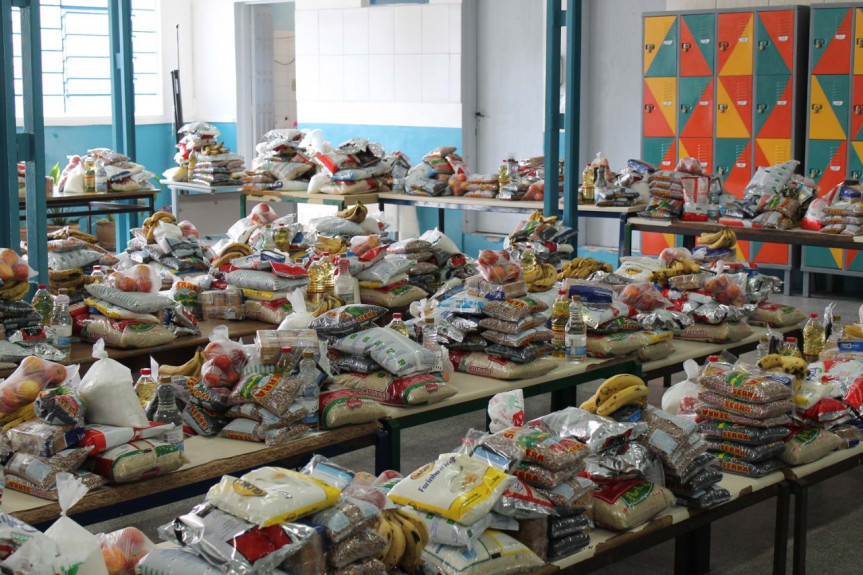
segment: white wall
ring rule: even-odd
[[[461,127],[461,0],[438,1],[429,4],[361,7],[362,2],[345,0],[298,0],[296,4],[296,35],[298,115],[303,123],[318,123]]]

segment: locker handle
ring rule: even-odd
[[[815,47],[819,49],[824,47],[825,41],[822,39],[815,38],[813,42]]]
[[[763,114],[766,111],[767,107],[767,106],[763,104],[759,104],[757,107],[757,111],[759,114]]]
[[[852,171],[851,174],[851,179],[855,179],[859,180],[861,176],[861,172],[857,171]]]
[[[822,108],[822,105],[820,104],[812,104],[811,108],[814,113],[819,113]]]
[[[653,109],[654,111],[654,107],[652,104],[648,104],[644,106],[644,110],[648,113],[652,113]]]
[[[689,106],[684,104],[680,106],[680,111],[683,113],[689,113],[691,110],[691,106]]]
[[[863,105],[855,105],[853,109],[855,115],[859,115],[863,114]]]
[[[719,167],[717,170],[718,174],[724,176],[727,172],[728,171],[726,167],[722,166],[724,167]]]
[[[724,113],[727,110],[728,106],[727,104],[718,104],[717,108],[720,112]]]
[[[645,44],[645,49],[647,52],[651,52],[656,49],[654,44]]]
[[[724,51],[728,49],[729,45],[729,43],[724,41],[722,41],[718,43],[719,50]]]
[[[863,48],[863,38],[856,38],[855,42],[857,47],[859,48]]]
[[[767,47],[769,43],[765,40],[762,40],[758,42],[758,46],[759,50],[766,50]]]
[[[685,42],[681,44],[681,47],[684,52],[688,52],[691,48],[691,44],[686,42]]]
[[[817,178],[820,174],[820,170],[812,168],[811,170],[810,168],[810,178]]]

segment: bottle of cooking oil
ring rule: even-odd
[[[821,322],[818,318],[818,314],[813,313],[809,315],[809,319],[805,325],[803,331],[803,358],[809,362],[813,362],[818,360],[820,352],[824,350],[826,340],[825,329]]]
[[[796,337],[788,337],[783,344],[780,349],[780,355],[786,356],[803,357],[798,345]]]
[[[385,327],[395,330],[400,333],[406,337],[409,337],[409,333],[406,325],[402,318],[402,313],[393,313],[391,322]]]
[[[330,294],[335,294],[335,271],[336,267],[333,260],[328,252],[323,252],[322,256],[320,259],[320,264],[323,271],[323,278],[324,292]]]
[[[308,269],[309,279],[310,282],[307,287],[307,299],[314,305],[318,305],[321,301],[325,292],[324,277],[325,272],[321,265],[319,256],[313,256],[312,261]]]
[[[566,295],[566,290],[560,289],[557,297],[552,306],[551,324],[552,334],[552,357],[557,359],[566,360],[566,326],[570,313],[570,301]]]

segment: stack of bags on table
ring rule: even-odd
[[[173,214],[163,211],[158,211],[144,220],[142,228],[132,229],[133,237],[126,252],[120,256],[121,262],[120,267],[136,264],[150,264],[157,270],[159,278],[167,284],[171,283],[174,278],[194,273],[204,273],[208,268],[208,260],[212,255],[207,245],[199,241],[200,234],[194,224],[188,221],[178,222]]]
[[[0,248],[0,300],[10,304],[24,298],[29,292],[30,287],[29,278],[37,273],[29,267],[26,259],[22,259],[14,250],[7,248]],[[2,312],[3,318],[9,318],[10,322],[2,321],[7,330],[37,324],[27,324],[15,325],[11,322],[17,318],[25,320],[29,310],[18,305],[9,305]]]
[[[244,160],[243,156],[230,152],[223,142],[216,141],[221,134],[220,130],[214,126],[205,122],[192,122],[181,127],[178,132],[184,136],[176,146],[178,150],[174,158],[179,167],[165,171],[166,179],[174,181],[186,181],[207,186],[231,186],[240,185],[245,174]]]
[[[835,187],[821,197],[812,200],[800,224],[802,228],[826,233],[853,236],[863,233],[863,192],[859,184],[853,185],[843,183]]]
[[[724,215],[717,222],[723,225],[765,228],[786,229],[799,226],[808,205],[817,195],[817,187],[811,179],[795,174],[794,171],[799,164],[795,159],[765,168],[758,169],[744,190],[744,197],[727,206]]]
[[[387,254],[377,262],[356,274],[360,288],[360,300],[365,303],[383,306],[392,310],[405,309],[413,302],[425,298],[433,292],[439,279],[439,268],[429,261],[434,255],[429,242],[414,237],[389,244],[386,248]],[[427,289],[422,289],[418,284],[426,284]]]
[[[346,195],[389,191],[392,181],[393,170],[400,175],[404,174],[406,159],[399,151],[387,156],[380,144],[360,138],[355,138],[341,144],[336,148],[316,153],[312,158],[323,177],[314,178],[308,189],[310,193],[319,192],[326,194]]]
[[[544,157],[540,156],[516,161],[512,158],[505,160],[500,167],[498,180],[499,188],[498,198],[504,200],[542,201],[544,199],[545,169]],[[553,168],[558,172],[558,193],[562,192],[563,179],[562,162]]]
[[[69,237],[58,237],[48,240],[48,255],[49,277],[48,288],[52,294],[57,295],[60,289],[65,289],[72,302],[82,301],[84,294],[84,287],[93,281],[89,276],[93,266],[98,265],[104,269],[118,264],[120,260],[100,246],[96,245],[96,238],[91,236],[89,238],[79,237],[88,235],[70,231]]]
[[[259,192],[273,190],[292,190],[305,191],[308,187],[308,179],[315,170],[315,165],[303,152],[300,146],[304,135],[296,129],[275,129],[264,134],[263,139],[256,147],[257,156],[252,162],[252,168],[243,179],[243,191],[248,192]]]
[[[68,193],[80,193],[93,190],[85,190],[85,166],[89,163],[96,165],[101,162],[108,178],[106,191],[123,192],[159,189],[150,181],[156,175],[148,171],[144,166],[131,161],[129,157],[106,148],[95,148],[87,151],[86,156],[69,156],[69,162],[62,172],[58,184],[58,191]]]
[[[456,154],[456,146],[443,146],[431,151],[423,157],[422,162],[412,167],[405,178],[404,187],[405,194],[421,196],[466,195],[454,191],[467,192],[467,167],[460,155]],[[489,195],[479,197],[494,197],[496,190],[479,190],[480,194],[488,191]]]
[[[449,351],[450,358],[457,371],[501,379],[522,379],[543,375],[557,367],[553,361],[542,359],[551,352],[551,332],[543,327],[547,319],[548,305],[539,299],[527,295],[527,288],[521,268],[507,251],[483,250],[479,255],[478,266],[481,274],[466,279],[463,292],[438,302],[436,309],[441,319],[438,329],[439,340]]]
[[[699,161],[691,158],[681,158],[674,170],[657,170],[648,177],[650,200],[645,210],[638,212],[639,216],[648,218],[669,220],[678,219],[683,214],[684,204],[684,179],[695,177],[707,177]]]
[[[587,166],[582,174],[583,179],[582,186],[579,190],[580,201],[584,201],[585,192],[594,199],[585,203],[592,203],[599,207],[629,207],[638,202],[642,195],[647,196],[649,192],[649,187],[645,180],[656,171],[654,166],[640,160],[630,159],[626,167],[616,174],[611,172],[608,160],[598,152],[596,158]],[[595,185],[597,181],[602,182],[603,176],[605,180],[604,185]]]
[[[541,210],[536,210],[525,220],[519,223],[504,242],[504,249],[516,249],[521,253],[532,252],[539,261],[549,265],[556,270],[569,258],[575,248],[569,243],[576,235],[576,231],[562,224],[556,216],[544,217]]]
[[[199,334],[195,317],[183,309],[180,303],[158,293],[162,283],[153,267],[141,263],[126,270],[112,273],[101,282],[91,283],[86,286],[87,295],[84,301],[85,306],[71,310],[73,317],[73,328],[83,339],[94,342],[102,338],[108,346],[122,348],[138,348],[155,346],[171,342],[179,335]]]

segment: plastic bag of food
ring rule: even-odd
[[[516,281],[523,279],[523,275],[521,267],[512,257],[508,251],[500,250],[481,250],[477,260],[480,274],[486,281],[499,284]]]
[[[327,351],[327,357],[335,373],[350,373],[369,374],[380,369],[380,367],[373,359],[359,355],[348,353],[344,353],[333,347],[329,347]]]
[[[350,304],[326,312],[315,318],[308,327],[315,330],[324,335],[345,335],[358,330],[386,314],[388,310],[380,306],[365,304]]]
[[[467,553],[463,548],[438,544],[429,544],[423,549],[422,558],[427,567],[442,575],[504,575],[528,572],[542,566],[543,562],[534,552],[512,537],[500,531],[488,529],[474,542],[471,552]]]
[[[75,391],[64,387],[57,387],[41,391],[33,404],[34,412],[40,419],[50,424],[65,425],[71,424],[84,425],[85,405]]]
[[[311,519],[311,523],[324,527],[328,541],[332,543],[338,543],[359,530],[374,523],[380,516],[381,510],[375,505],[364,500],[343,496],[335,505],[317,513]]]
[[[103,556],[109,575],[135,575],[135,566],[140,559],[155,548],[154,544],[145,534],[135,527],[126,527],[110,533],[97,535]]]
[[[805,315],[800,309],[795,307],[772,303],[764,303],[759,305],[756,309],[750,316],[749,321],[763,323],[771,327],[783,327],[798,324],[806,319]]]
[[[518,427],[524,425],[524,404],[523,393],[521,389],[499,393],[493,396],[489,401],[488,408],[489,422],[489,431],[492,433],[497,433],[514,426]]]
[[[278,416],[287,414],[301,386],[299,379],[283,376],[279,374],[253,374],[243,378],[236,386],[231,393],[229,400],[231,404],[253,402],[269,410]]]
[[[662,410],[672,415],[678,415],[679,412],[684,413],[692,410],[681,410],[684,400],[691,403],[697,396],[701,389],[699,384],[696,382],[700,369],[698,365],[695,361],[688,359],[683,364],[684,370],[687,376],[685,380],[673,385],[664,392],[662,397],[661,404]]]
[[[76,477],[67,473],[58,473],[57,478],[57,484],[61,513],[61,517],[45,531],[45,535],[56,543],[59,552],[58,557],[54,558],[53,573],[71,573],[78,572],[99,575],[108,573],[98,540],[95,536],[67,516],[67,512],[86,495],[88,488]]]
[[[606,528],[620,531],[627,530],[642,524],[661,513],[674,504],[675,500],[671,492],[662,487],[640,479],[634,479],[609,484],[594,493],[594,517],[597,525]]]
[[[719,407],[702,403],[696,408],[696,412],[699,417],[698,421],[709,420],[739,424],[748,426],[764,428],[787,425],[791,423],[791,418],[787,415],[780,415],[763,418],[758,418],[732,412]]]
[[[34,419],[19,424],[6,432],[10,442],[10,446],[13,451],[18,451],[49,458],[58,452],[76,444],[83,437],[84,428],[80,426],[66,425],[53,425]]]
[[[644,435],[648,429],[646,424],[642,422],[619,422],[604,418],[575,407],[568,407],[528,422],[528,426],[546,431],[560,437],[569,438],[574,438],[587,445],[591,452],[595,454],[615,446],[623,445]]]
[[[157,547],[142,558],[135,567],[143,573],[175,574],[186,573],[194,573],[198,575],[223,575],[222,570],[212,565],[197,555],[181,549]]]
[[[555,471],[538,464],[525,461],[520,461],[512,470],[512,475],[529,484],[544,489],[551,489],[568,480],[579,473],[584,469],[584,465],[577,465],[573,467]]]
[[[35,401],[41,390],[50,385],[59,385],[64,383],[77,369],[65,366],[32,356],[27,356],[9,377],[0,382],[0,413],[9,414],[22,407]]]
[[[791,436],[785,439],[785,448],[780,457],[782,461],[790,465],[801,465],[815,461],[823,457],[832,451],[841,447],[843,442],[837,435],[821,428],[813,427],[807,427],[794,432]]]
[[[44,458],[34,455],[21,452],[13,453],[12,457],[6,462],[3,469],[7,475],[14,475],[24,478],[41,490],[49,490],[55,488],[57,474],[63,472],[73,473],[87,458],[88,448],[71,448],[63,450],[48,458]]]
[[[387,404],[394,405],[419,405],[437,403],[457,394],[457,389],[451,386],[438,375],[427,373],[399,378],[395,378],[382,370],[367,375],[350,373],[341,375],[334,378],[336,384],[365,394]]]
[[[217,484],[209,489],[206,500],[222,510],[261,527],[266,527],[295,520],[331,506],[339,499],[340,490],[316,478],[291,470],[275,467],[262,467],[237,478],[227,475]]]
[[[157,271],[151,266],[144,264],[140,264],[126,270],[111,273],[105,279],[105,284],[125,292],[157,293],[161,287],[161,279]]]
[[[755,445],[745,444],[734,441],[708,441],[709,450],[715,452],[726,453],[744,461],[752,463],[757,463],[774,458],[781,454],[785,448],[785,443],[781,441],[759,445]]]
[[[391,309],[405,308],[414,302],[427,297],[428,292],[421,288],[410,284],[396,284],[378,288],[360,287],[360,299],[363,303],[381,306]]]
[[[339,569],[351,563],[373,557],[386,549],[388,543],[386,539],[371,528],[365,526],[342,541],[334,544],[327,550],[327,560],[329,565],[335,569]]]
[[[732,323],[727,322],[719,325],[714,325],[698,323],[685,327],[680,334],[675,334],[675,337],[683,340],[704,342],[711,343],[722,343],[739,341],[747,337],[753,333],[752,329],[746,322]]]
[[[494,468],[465,454],[441,454],[437,460],[422,467],[397,483],[389,493],[389,498],[399,505],[410,505],[418,510],[437,513],[464,525],[470,525],[489,513],[496,502],[512,482],[512,478],[505,473]]]
[[[699,378],[698,383],[704,387],[724,396],[737,399],[751,403],[766,403],[791,399],[794,377],[783,374],[757,375],[738,371],[731,371]]]
[[[544,493],[555,506],[556,509],[563,515],[581,512],[586,512],[590,511],[592,517],[592,493],[596,486],[592,481],[586,478],[577,476],[571,478],[544,492]]]
[[[713,465],[724,473],[730,473],[755,478],[759,478],[784,468],[785,464],[778,459],[771,459],[757,463],[751,463],[727,453],[716,453]]]
[[[625,286],[618,296],[622,302],[634,308],[640,312],[647,312],[659,308],[667,308],[672,306],[671,302],[666,299],[652,283],[646,282],[641,283],[632,283]]]
[[[105,478],[110,482],[117,483],[124,483],[133,482],[178,470],[186,462],[182,453],[175,445],[153,440],[137,440],[110,449],[98,455],[89,457],[85,463],[85,468]]]
[[[90,284],[85,287],[89,293],[97,298],[122,307],[131,311],[139,313],[155,313],[169,307],[173,304],[173,300],[155,293],[135,292],[125,292],[104,284]]]
[[[744,401],[735,400],[711,391],[703,391],[699,393],[699,399],[706,405],[718,408],[733,414],[743,415],[747,417],[763,419],[779,416],[783,414],[791,412],[794,408],[794,404],[790,396],[783,400],[777,400],[766,403],[751,403]]]
[[[418,373],[427,373],[431,371],[442,371],[438,356],[426,348],[393,330],[384,329],[378,333],[377,341],[370,351],[371,358],[389,372],[401,377]]]
[[[511,427],[502,431],[486,437],[483,443],[492,447],[499,451],[512,457],[521,452],[525,460],[540,464],[552,470],[560,470],[573,467],[581,462],[589,452],[584,444],[577,440],[555,436],[549,433],[527,427]]]
[[[322,428],[332,429],[346,425],[365,423],[378,420],[386,416],[383,408],[372,397],[352,390],[335,390],[320,394],[319,404],[320,422]]]
[[[93,347],[93,357],[97,359],[84,376],[79,387],[79,393],[87,405],[87,422],[119,426],[148,427],[148,420],[134,391],[131,371],[124,365],[110,358],[104,350],[104,343],[100,339]]]
[[[554,505],[543,493],[518,479],[506,489],[499,500],[495,503],[494,512],[505,516],[513,517],[520,519],[545,518],[552,515],[556,515]]]
[[[784,440],[791,432],[787,427],[781,426],[762,428],[724,422],[711,422],[700,423],[700,431],[707,439],[719,441],[732,441],[752,445],[764,445],[777,441]]]
[[[490,356],[486,353],[477,351],[469,352],[450,348],[449,357],[456,371],[498,379],[508,380],[527,379],[543,376],[557,368],[558,364],[550,359],[542,358],[530,363],[522,364]]]

